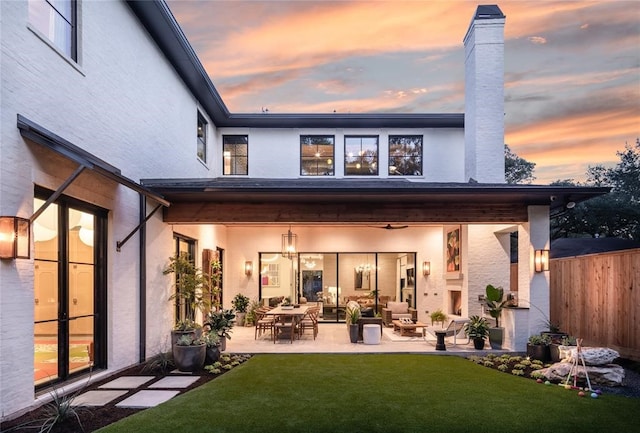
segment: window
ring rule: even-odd
[[[389,175],[419,176],[422,175],[422,154],[423,136],[389,136]]]
[[[334,176],[334,136],[322,136],[304,135],[300,137],[301,153],[301,176]]]
[[[197,155],[200,160],[206,163],[207,151],[207,123],[202,115],[198,111],[197,118]]]
[[[223,175],[248,175],[248,136],[244,135],[225,135],[223,138]]]
[[[49,39],[50,42],[67,56],[75,61],[77,58],[77,47],[76,4],[76,0],[29,0],[29,21],[31,25]]]
[[[345,136],[345,175],[378,175],[378,136]]]

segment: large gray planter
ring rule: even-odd
[[[202,343],[203,344],[185,346],[177,345],[173,346],[173,350],[174,362],[178,370],[185,372],[192,372],[201,369],[204,365],[206,354],[206,344]]]
[[[359,332],[358,324],[349,324],[349,330],[350,342],[353,343],[357,343],[358,341],[358,330]]]
[[[504,328],[500,327],[493,327],[489,329],[489,341],[491,349],[498,350],[502,349],[503,340],[504,336]]]

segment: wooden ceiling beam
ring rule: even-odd
[[[272,202],[268,203],[202,202],[173,203],[171,207],[164,209],[164,221],[168,223],[198,224],[207,223],[227,224],[260,223],[268,224],[279,223],[365,223],[370,224],[387,222],[406,223],[519,223],[527,221],[527,207],[522,204],[476,203],[460,203],[453,205],[449,203],[380,203],[359,202],[343,203],[294,203]]]

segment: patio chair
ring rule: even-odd
[[[428,327],[423,328],[423,336],[426,342],[432,342],[427,339],[427,335],[431,335],[434,339],[433,342],[437,341],[436,331],[441,331],[446,333],[445,338],[453,337],[453,346],[457,345],[457,339],[459,334],[464,332],[464,328],[465,324],[469,322],[469,319],[452,319],[446,328],[434,326]],[[470,338],[466,335],[467,341],[463,344],[469,344]]]
[[[293,343],[295,337],[298,331],[298,321],[295,317],[290,316],[286,317],[277,317],[274,322],[273,329],[273,339],[274,345],[281,334],[286,335],[290,337],[290,342]]]
[[[313,307],[308,309],[304,316],[298,324],[299,335],[302,336],[305,330],[309,329],[313,331],[313,337],[315,341],[318,333],[318,323],[319,307]]]
[[[261,307],[256,310],[256,319],[255,326],[254,339],[256,339],[264,333],[268,331],[271,333],[270,337],[272,337],[274,321],[274,317],[266,314],[272,308],[266,307]]]

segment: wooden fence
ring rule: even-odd
[[[626,250],[550,260],[550,317],[552,322],[560,324],[562,330],[584,340],[584,345],[608,347],[618,351],[622,357],[640,361],[640,249]]]

